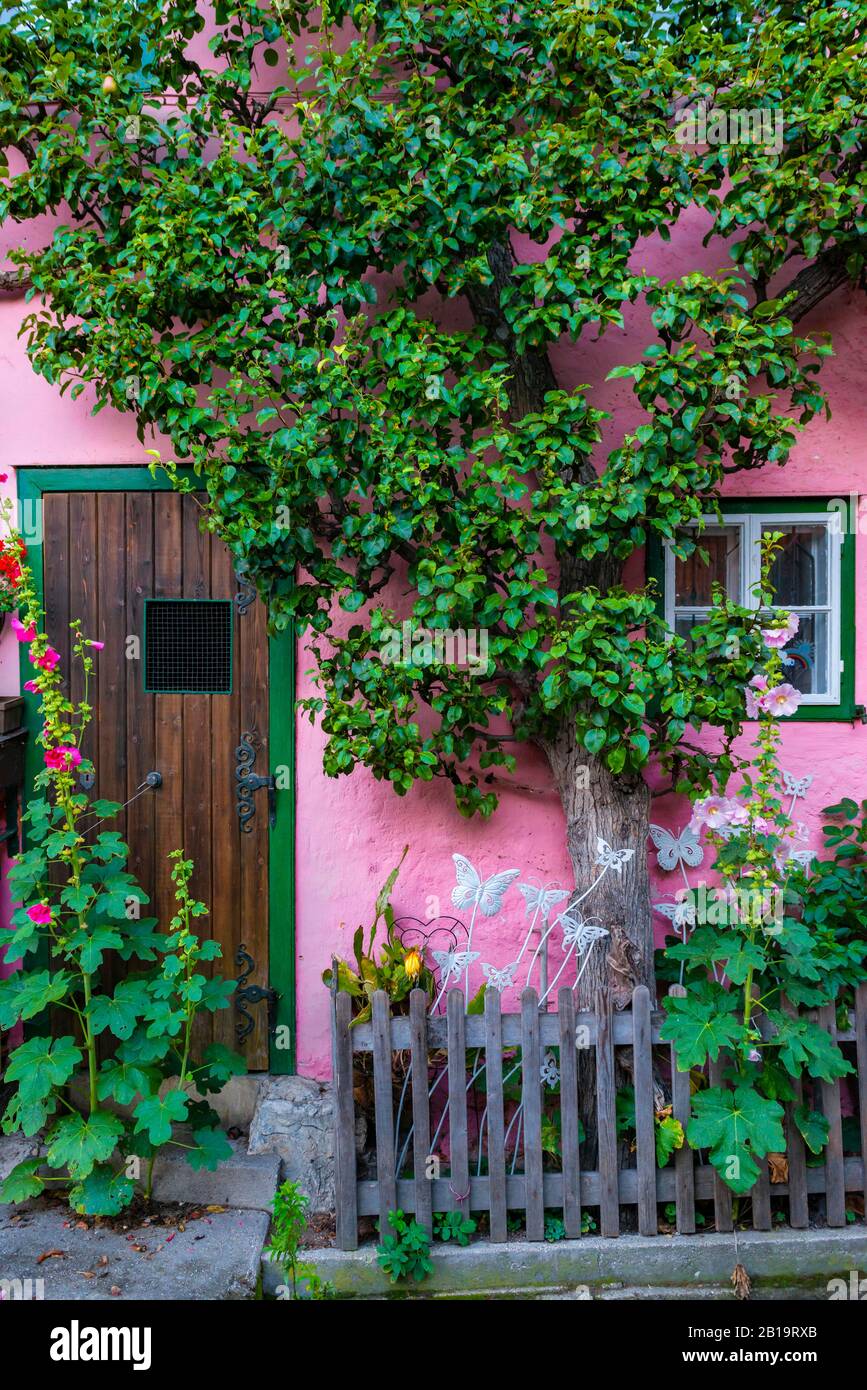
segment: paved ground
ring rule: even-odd
[[[176,1226],[134,1224],[126,1231],[95,1226],[82,1230],[64,1208],[35,1202],[23,1208],[0,1207],[0,1287],[3,1280],[43,1280],[32,1288],[47,1300],[238,1300],[255,1298],[259,1274],[261,1253],[268,1231],[268,1215],[256,1210],[215,1211]],[[19,1297],[27,1292],[14,1284],[5,1288],[5,1298]]]

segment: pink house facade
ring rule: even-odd
[[[464,853],[485,875],[514,866],[536,881],[571,885],[560,804],[541,754],[524,753],[512,787],[504,784],[498,811],[490,822],[468,822],[457,813],[448,790],[442,783],[419,784],[402,800],[362,770],[334,781],[322,773],[323,735],[287,703],[271,716],[295,725],[293,901],[278,905],[294,917],[295,1067],[301,1075],[324,1080],[330,1073],[330,1013],[321,975],[334,955],[349,956],[355,927],[369,924],[377,892],[406,845],[410,846],[393,898],[396,913],[428,920],[450,910],[454,852]],[[865,487],[867,420],[861,353],[867,332],[867,308],[862,297],[842,288],[804,323],[805,331],[830,331],[837,355],[823,367],[822,379],[833,411],[832,420],[818,419],[802,434],[786,469],[769,468],[733,480],[731,527],[760,526],[762,514],[797,523],[799,512],[813,530],[811,560],[824,567],[808,616],[818,694],[814,715],[794,719],[784,728],[782,765],[797,779],[812,774],[812,785],[797,809],[813,844],[819,841],[820,808],[842,796],[867,797],[867,730],[855,708],[867,703],[867,635],[857,620],[867,604],[867,505],[860,534],[858,504]],[[145,468],[148,460],[129,417],[107,410],[92,419],[89,391],[73,402],[32,372],[19,331],[27,307],[21,296],[0,296],[4,489],[15,498],[18,470]],[[563,385],[591,382],[594,404],[612,411],[612,430],[620,434],[635,422],[628,382],[604,380],[611,367],[640,357],[648,337],[642,309],[627,310],[627,332],[610,331],[597,343],[555,350],[553,362]],[[670,245],[649,241],[636,254],[635,265],[668,279],[695,268],[714,270],[726,257],[719,243],[702,248],[703,218],[691,213]],[[8,625],[0,640],[0,695],[19,692],[18,647]],[[511,908],[497,922],[498,955],[509,960],[504,933],[518,939],[523,930],[523,904],[515,893]],[[654,805],[654,822],[676,830],[688,819],[685,802],[663,795]],[[297,695],[310,691],[303,637],[297,651]],[[660,873],[659,899],[671,901],[678,882]],[[839,564],[844,540],[835,535],[833,518],[842,516],[846,561]],[[33,226],[27,232],[36,245],[50,229]],[[7,921],[11,904],[4,884],[0,910]],[[739,532],[740,553],[746,558],[750,535]],[[11,247],[11,227],[0,250],[0,262]],[[666,919],[657,915],[660,940]]]

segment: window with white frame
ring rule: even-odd
[[[800,620],[798,632],[782,651],[785,679],[802,693],[802,706],[839,704],[843,661],[841,651],[841,532],[837,515],[827,512],[796,512],[781,510],[723,515],[722,524],[715,518],[707,518],[698,545],[708,555],[708,562],[696,551],[685,560],[676,557],[669,542],[665,556],[665,605],[667,625],[683,637],[712,611],[712,585],[717,582],[735,602],[748,607],[756,602],[753,590],[760,578],[760,537],[771,531],[782,533],[782,546],[775,558],[771,574],[778,608],[795,613]]]

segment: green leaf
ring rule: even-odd
[[[212,1091],[219,1091],[224,1084],[234,1076],[245,1075],[247,1068],[245,1060],[240,1056],[221,1044],[212,1043],[205,1050],[203,1059],[204,1067],[196,1070],[196,1085],[199,1090]]]
[[[38,1176],[38,1169],[43,1166],[43,1160],[37,1157],[25,1160],[13,1167],[0,1186],[0,1203],[19,1203],[37,1196],[44,1190],[44,1179]]]
[[[139,1095],[146,1096],[158,1089],[160,1081],[160,1072],[155,1068],[144,1068],[135,1063],[116,1060],[105,1060],[97,1078],[97,1093],[99,1100],[111,1098],[123,1105],[129,1105]]]
[[[11,1134],[19,1131],[27,1137],[32,1137],[41,1131],[50,1117],[55,1114],[58,1107],[58,1097],[54,1093],[35,1099],[23,1098],[19,1089],[11,1098],[3,1115],[2,1128],[4,1133]]]
[[[667,996],[663,1002],[667,1015],[661,1029],[661,1038],[675,1045],[678,1069],[684,1071],[718,1058],[721,1049],[732,1047],[740,1040],[742,1033],[741,1021],[733,1015],[738,1003],[735,993],[710,982],[703,982],[684,997]]]
[[[163,1096],[153,1095],[139,1102],[132,1113],[136,1119],[135,1132],[144,1132],[152,1144],[159,1145],[167,1143],[171,1139],[173,1125],[186,1119],[189,1102],[189,1098],[184,1092],[173,1089],[166,1092]]]
[[[5,1030],[13,1027],[16,1022],[34,1017],[42,1012],[52,1004],[60,1001],[67,995],[73,976],[67,971],[44,971],[17,972],[7,979],[0,982],[0,1028]]]
[[[667,1116],[657,1120],[655,1124],[655,1143],[657,1164],[660,1168],[666,1166],[672,1154],[683,1146],[685,1139],[683,1128],[680,1122],[672,1116]]]
[[[814,1154],[820,1154],[827,1144],[830,1130],[829,1123],[826,1117],[819,1112],[810,1109],[804,1103],[794,1108],[793,1115],[796,1126],[802,1137],[807,1148]]]
[[[40,1100],[47,1096],[57,1087],[63,1086],[71,1077],[82,1060],[82,1053],[69,1035],[56,1039],[38,1038],[30,1039],[12,1052],[5,1074],[6,1081],[19,1081],[19,1093],[24,1101]]]
[[[219,1164],[232,1156],[232,1147],[225,1133],[220,1129],[205,1128],[194,1131],[197,1148],[185,1150],[185,1158],[194,1170],[215,1171]]]
[[[113,996],[99,995],[93,997],[90,1004],[89,1014],[94,1033],[98,1035],[108,1029],[118,1039],[128,1039],[132,1034],[138,1021],[149,1004],[149,993],[146,985],[139,981],[122,981],[117,987]]]
[[[853,1072],[853,1068],[843,1055],[840,1049],[823,1028],[806,1017],[794,1016],[778,1011],[768,1011],[768,1016],[775,1026],[777,1031],[771,1041],[777,1048],[781,1063],[790,1075],[798,1077],[804,1069],[812,1076],[829,1082]]]
[[[67,1166],[72,1177],[81,1179],[87,1176],[97,1163],[105,1162],[111,1157],[124,1131],[124,1125],[119,1117],[107,1111],[95,1110],[88,1116],[73,1114],[56,1121],[47,1138],[47,1159],[51,1166],[56,1168]]]
[[[748,1084],[741,1084],[733,1091],[717,1087],[697,1092],[693,1097],[693,1116],[688,1127],[688,1140],[693,1149],[704,1148],[710,1150],[710,1161],[724,1182],[739,1196],[750,1190],[760,1173],[754,1157],[762,1157],[771,1151],[777,1152],[785,1150],[785,1137],[782,1126],[783,1108],[777,1102],[762,1096]]]
[[[94,974],[102,964],[105,951],[120,948],[123,944],[123,939],[117,931],[106,926],[98,925],[76,931],[69,939],[67,950],[77,952],[82,970],[88,974]]]
[[[80,1182],[71,1188],[69,1195],[70,1204],[76,1211],[86,1215],[107,1216],[116,1216],[129,1205],[135,1194],[134,1182],[122,1171],[117,1173],[108,1165],[98,1165]]]

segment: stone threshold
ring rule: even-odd
[[[305,1250],[303,1256],[342,1298],[435,1297],[617,1298],[732,1297],[731,1274],[737,1262],[747,1268],[756,1297],[769,1296],[828,1298],[830,1279],[849,1280],[851,1270],[867,1279],[867,1226],[862,1223],[841,1229],[795,1231],[785,1228],[769,1232],[711,1233],[692,1236],[649,1237],[627,1234],[615,1239],[592,1237],[553,1243],[531,1243],[520,1239],[497,1245],[481,1239],[464,1248],[434,1244],[431,1255],[434,1271],[422,1285],[391,1285],[378,1264],[373,1243],[351,1252],[328,1248]],[[263,1291],[273,1296],[283,1280],[281,1271],[267,1261],[263,1263]]]

